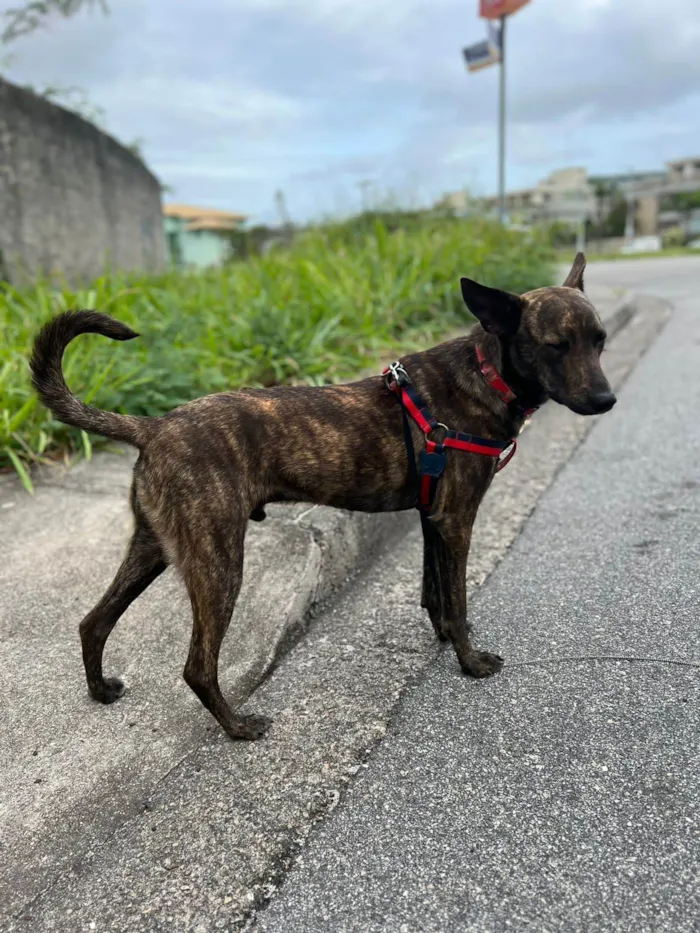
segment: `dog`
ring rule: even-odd
[[[503,658],[473,647],[467,617],[466,568],[473,523],[481,500],[528,413],[551,399],[584,416],[610,411],[616,400],[599,362],[607,334],[584,290],[585,257],[579,252],[562,287],[542,287],[519,296],[461,278],[462,299],[478,322],[469,334],[399,360],[384,373],[345,385],[245,389],[198,398],[164,415],[151,418],[110,413],[84,404],[69,391],[62,373],[62,356],[67,345],[80,334],[92,333],[123,341],[139,336],[124,324],[96,311],[63,312],[45,325],[36,339],[31,360],[32,382],[41,400],[61,422],[139,448],[130,496],[135,526],[126,557],[104,596],[79,625],[88,690],[94,699],[109,705],[125,693],[120,679],[103,677],[103,651],[109,635],[126,608],[171,564],[181,572],[192,604],[193,630],[183,678],[232,739],[260,739],[271,723],[266,717],[239,715],[227,704],[218,683],[218,658],[241,585],[246,522],[265,519],[264,505],[271,502],[307,502],[371,513],[420,508],[424,547],[422,599],[438,638],[451,641],[463,672],[480,679],[501,670]]]

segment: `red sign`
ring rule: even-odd
[[[529,2],[529,0],[480,0],[480,16],[489,19],[496,19],[513,14]]]

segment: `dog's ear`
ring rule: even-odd
[[[506,292],[484,286],[467,278],[460,278],[462,296],[468,308],[488,333],[503,337],[513,336],[519,328],[524,302],[520,297]]]
[[[582,252],[578,252],[576,256],[572,267],[563,285],[566,287],[574,288],[584,292],[584,282],[583,275],[586,265],[586,260],[585,256]]]

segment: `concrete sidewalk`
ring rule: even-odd
[[[303,761],[282,693],[268,709],[281,722],[262,746],[236,746],[225,740],[181,679],[189,639],[190,609],[176,576],[167,574],[136,602],[115,632],[107,650],[107,670],[125,676],[130,695],[107,709],[87,699],[80,660],[76,625],[110,579],[120,559],[129,523],[126,501],[128,465],[124,458],[104,457],[41,485],[34,500],[6,482],[0,504],[4,532],[0,548],[0,630],[4,662],[0,671],[2,783],[0,789],[0,915],[4,929],[25,928],[42,916],[41,929],[87,929],[95,916],[101,929],[122,929],[128,910],[104,892],[95,900],[74,885],[96,873],[116,877],[112,858],[144,896],[138,906],[158,904],[163,871],[183,864],[186,840],[190,838],[201,870],[210,869],[213,887],[200,890],[204,907],[224,885],[218,905],[228,917],[257,901],[292,839],[307,833],[317,812],[305,780],[278,783],[290,755],[301,774],[315,769],[330,736],[311,731]],[[310,610],[405,528],[415,526],[415,515],[367,517],[321,509],[279,508],[267,522],[250,528],[244,589],[222,656],[222,682],[242,696],[306,621]],[[484,508],[470,573],[472,585],[483,580],[515,536],[539,496],[592,423],[549,405],[524,434],[522,453],[499,479],[499,491]],[[238,854],[194,846],[194,828],[159,818],[165,849],[178,855],[150,861],[157,833],[108,853],[118,833],[139,834],[159,794],[205,822],[210,843],[218,838],[216,794],[226,796],[224,820],[237,828]],[[658,308],[635,318],[609,357],[620,382],[658,330],[663,316]],[[378,733],[370,723],[357,725],[350,744],[342,733],[332,739],[343,770]],[[149,918],[147,929],[195,929],[186,922],[169,926],[166,913]],[[418,656],[402,666],[391,690],[397,691],[420,665]],[[257,794],[252,797],[240,786],[237,800],[226,795],[246,773]],[[623,320],[615,297],[600,306],[604,316]],[[194,898],[183,889],[181,874],[172,902],[182,907]],[[218,877],[222,858],[233,867],[235,881]],[[330,698],[336,688],[332,674],[321,686]],[[295,655],[303,670],[297,681],[303,690],[304,652]],[[265,703],[267,687],[254,698]]]
[[[0,679],[0,912],[32,897],[81,852],[96,844],[137,810],[143,797],[176,763],[220,729],[181,678],[191,631],[191,606],[178,575],[167,571],[127,612],[110,639],[105,655],[105,671],[123,676],[128,694],[112,707],[96,705],[87,694],[81,662],[77,623],[99,598],[119,566],[132,525],[127,499],[134,456],[105,453],[66,472],[58,469],[44,477],[31,499],[16,482],[6,483],[0,499],[0,642],[3,646]],[[311,612],[386,547],[406,523],[408,515],[371,516],[300,506],[271,506],[265,523],[250,523],[246,545],[244,584],[221,656],[220,675],[233,702],[243,700],[266,675],[278,657],[304,629]]]
[[[548,491],[510,553],[472,601],[470,615],[480,645],[505,655],[503,675],[481,684],[465,684],[448,649],[405,698],[372,762],[330,819],[319,830],[268,910],[259,913],[252,928],[261,933],[453,933],[500,933],[507,930],[546,933],[692,933],[700,924],[700,542],[700,378],[700,320],[690,288],[668,327],[624,387],[617,407],[600,422]]]

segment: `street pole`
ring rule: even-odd
[[[505,156],[506,134],[506,24],[507,16],[503,15],[500,19],[501,28],[500,33],[501,54],[500,73],[499,116],[499,219],[502,225],[505,221]]]

